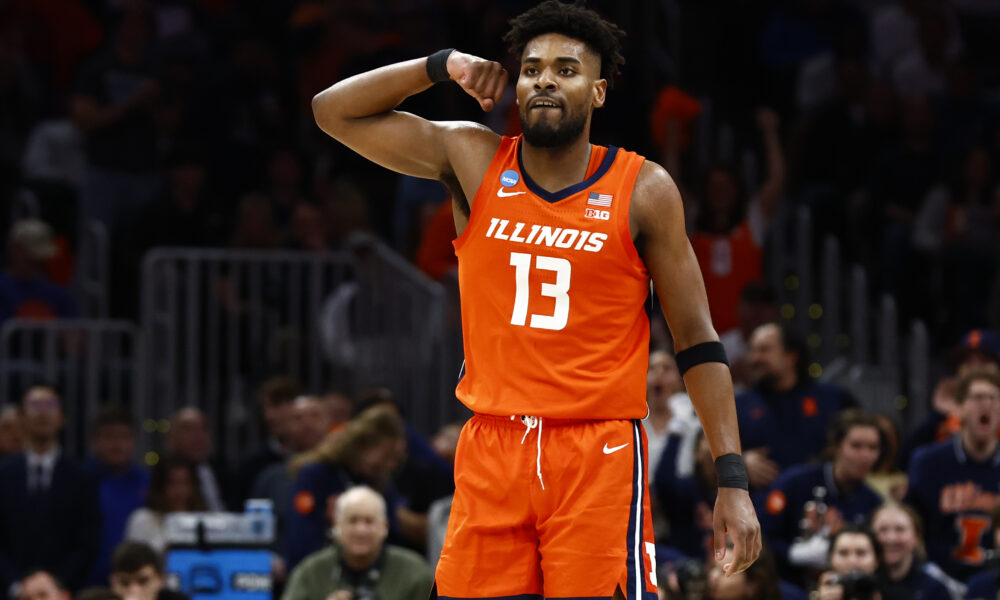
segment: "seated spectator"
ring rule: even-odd
[[[375,406],[391,407],[403,421],[406,436],[401,463],[393,476],[393,481],[398,497],[399,503],[395,510],[395,517],[398,521],[400,539],[391,536],[393,541],[424,553],[428,532],[427,514],[431,504],[438,499],[452,495],[454,491],[453,467],[437,454],[424,435],[406,421],[402,410],[390,390],[383,388],[373,388],[362,393],[357,406],[361,410]],[[392,536],[397,532],[391,531]]]
[[[322,398],[331,416],[332,422],[331,429],[336,429],[342,426],[350,419],[354,412],[353,403],[348,395],[335,391],[327,392]]]
[[[110,564],[110,583],[112,591],[124,600],[187,600],[187,595],[165,587],[164,565],[160,555],[150,545],[140,542],[126,541],[114,549]]]
[[[193,512],[204,511],[205,507],[195,466],[184,457],[168,456],[160,459],[153,469],[145,507],[137,509],[129,516],[125,530],[125,539],[147,543],[155,550],[162,553],[167,545],[165,525],[166,516],[173,512]]]
[[[404,427],[396,411],[387,406],[375,406],[359,414],[341,430],[327,437],[317,448],[294,459],[292,465],[295,481],[292,492],[292,508],[287,517],[287,548],[286,565],[292,570],[305,556],[322,548],[334,517],[332,509],[338,495],[354,485],[368,485],[383,494],[390,509],[389,518],[390,533],[396,530],[395,537],[400,536],[397,521],[398,495],[392,481],[392,475],[401,462],[405,446]]]
[[[335,505],[334,543],[323,549],[310,555],[293,572],[282,600],[310,600],[320,598],[344,600],[371,598],[382,600],[425,600],[430,592],[433,582],[433,573],[422,557],[410,550],[385,544],[388,533],[387,508],[383,496],[369,487],[355,486],[347,490],[337,498]]]
[[[22,452],[24,447],[24,436],[23,425],[20,413],[18,408],[14,403],[0,408],[0,460],[6,457]]]
[[[701,428],[696,416],[690,399],[684,389],[684,384],[673,355],[661,349],[650,352],[647,376],[647,417],[642,421],[647,437],[649,476],[651,481],[655,479],[658,466],[670,435],[680,436],[680,450],[674,455],[679,476],[689,476],[693,468],[695,439]]]
[[[254,481],[250,497],[255,498],[266,498],[271,500],[276,520],[276,535],[274,551],[283,557],[287,551],[286,540],[286,517],[292,509],[292,492],[295,481],[292,477],[289,460],[267,466]],[[316,448],[329,433],[332,417],[321,399],[315,396],[300,396],[290,403],[291,412],[289,434],[286,443],[289,450],[296,453],[308,452]]]
[[[88,582],[93,585],[106,583],[108,575],[108,562],[112,552],[124,536],[127,519],[134,511],[144,505],[150,481],[150,472],[133,461],[136,437],[131,414],[121,406],[105,406],[91,425],[91,444],[93,456],[83,465],[97,480],[102,521],[101,547]]]
[[[984,568],[988,550],[994,546],[989,534],[990,512],[1000,499],[1000,448],[997,433],[1000,423],[1000,374],[985,370],[969,372],[959,380],[956,394],[962,429],[948,440],[915,451],[909,470],[909,490],[906,500],[916,509],[926,526],[925,540],[928,558],[940,566],[949,576],[964,581]]]
[[[271,465],[284,463],[291,453],[289,446],[291,402],[302,393],[301,385],[291,377],[277,376],[263,382],[257,392],[257,398],[266,427],[267,438],[261,446],[243,458],[237,470],[236,478],[233,483],[234,495],[234,507],[241,507],[250,494],[252,488],[259,475]]]
[[[972,371],[989,370],[1000,373],[1000,337],[991,332],[982,330],[972,330],[965,335],[957,347],[952,350],[950,360],[954,368],[954,376],[943,377],[935,387],[932,398],[932,410],[927,411],[926,417],[907,440],[900,458],[902,468],[907,468],[915,450],[921,447],[943,441],[958,432],[961,427],[958,405],[955,392],[958,379]]]
[[[905,471],[899,467],[900,431],[895,422],[885,414],[881,413],[874,415],[885,442],[885,446],[878,462],[873,469],[866,482],[870,487],[882,496],[885,501],[901,502],[906,493],[907,483]]]
[[[26,437],[26,451],[3,460],[0,466],[0,590],[7,590],[32,569],[42,568],[57,576],[70,590],[79,589],[84,583],[99,549],[101,521],[95,481],[76,462],[64,454],[59,444],[59,435],[65,423],[60,397],[51,387],[36,386],[27,390],[22,399],[21,407]]]
[[[865,480],[878,460],[885,445],[876,418],[853,408],[841,414],[831,427],[828,437],[832,460],[819,464],[800,465],[789,469],[780,476],[768,494],[764,509],[760,514],[763,535],[774,552],[787,579],[798,580],[808,574],[807,568],[821,569],[826,562],[830,537],[844,524],[859,524],[882,503],[881,497],[865,484]]]
[[[693,474],[686,476],[680,475],[675,467],[680,437],[672,436],[665,449],[663,458],[653,479],[651,489],[662,512],[668,522],[666,534],[656,539],[665,545],[700,561],[711,555],[713,551],[713,517],[712,513],[717,493],[717,482],[715,466],[708,440],[702,432],[697,435]]]
[[[970,600],[993,600],[1000,597],[1000,560],[994,558],[990,563],[988,568],[970,578],[967,583],[966,599]],[[993,507],[991,518],[991,533],[993,540],[994,548],[1000,548],[1000,502]]]
[[[879,544],[873,534],[866,529],[856,526],[846,526],[834,534],[830,542],[828,560],[829,570],[821,574],[817,591],[820,600],[864,600],[880,598],[876,574],[879,568]]]
[[[60,580],[50,572],[42,570],[36,570],[26,575],[18,584],[18,593],[12,597],[18,600],[71,600],[72,596]]]
[[[783,598],[783,588],[778,576],[773,557],[764,549],[757,560],[745,571],[728,576],[724,572],[722,566],[724,562],[716,562],[712,564],[708,574],[708,591],[707,598],[714,600],[772,600],[778,598]]]
[[[754,331],[763,324],[774,321],[779,318],[778,308],[774,294],[770,287],[764,281],[754,281],[746,284],[741,293],[738,306],[739,325],[720,334],[720,342],[724,345],[730,364],[735,387],[740,393],[750,385],[749,364],[749,341]]]
[[[8,236],[8,254],[9,262],[7,270],[0,273],[0,323],[12,318],[46,319],[78,317],[77,305],[71,295],[64,289],[50,280],[46,271],[46,262],[56,254],[57,248],[54,242],[52,229],[44,222],[32,218],[15,222]]]
[[[762,490],[770,486],[781,470],[818,456],[824,449],[826,434],[835,415],[855,403],[845,390],[835,385],[816,382],[808,374],[808,354],[805,342],[787,327],[773,322],[757,327],[750,340],[749,365],[753,388],[736,396],[736,405],[745,459],[752,489]]]
[[[871,519],[871,528],[880,544],[882,552],[881,560],[883,568],[880,574],[882,600],[951,600],[953,587],[959,593],[962,586],[948,577],[938,566],[925,560],[922,537],[922,525],[919,517],[911,507],[894,503],[884,505],[875,511]]]
[[[170,420],[170,428],[166,442],[168,453],[184,458],[195,465],[199,488],[205,508],[210,511],[225,511],[224,495],[217,472],[210,462],[210,458],[213,452],[213,444],[211,434],[204,413],[196,407],[185,407],[175,413]]]

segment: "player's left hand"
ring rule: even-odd
[[[722,487],[718,489],[713,518],[714,542],[716,560],[721,560],[726,554],[726,540],[727,534],[733,543],[732,560],[724,565],[723,569],[727,576],[743,571],[749,567],[759,556],[762,546],[762,537],[760,525],[747,491],[737,488]]]

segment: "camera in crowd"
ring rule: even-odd
[[[875,595],[878,590],[877,582],[874,575],[860,571],[855,570],[847,573],[834,575],[827,583],[830,585],[838,585],[842,587],[843,591],[843,600],[871,600]]]
[[[671,570],[676,582],[676,589],[666,588],[667,596],[670,600],[704,600],[708,595],[708,574],[703,564],[692,559],[677,563]]]

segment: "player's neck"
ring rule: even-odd
[[[965,431],[961,432],[963,448],[967,455],[973,460],[977,462],[983,462],[990,458],[996,451],[999,442],[995,436],[991,436],[985,439],[980,440],[974,439],[972,435]]]
[[[589,139],[589,130],[585,130],[579,138],[567,145],[551,148],[533,146],[523,139],[521,151],[524,169],[535,183],[550,192],[555,192],[583,181],[586,177],[591,151],[591,145]]]

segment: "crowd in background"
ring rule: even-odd
[[[1000,86],[1000,8],[989,0],[701,0],[694,2],[590,2],[627,31],[627,65],[594,123],[593,142],[634,149],[667,167],[683,193],[691,241],[702,267],[714,323],[731,357],[746,462],[769,553],[742,578],[724,578],[705,554],[714,497],[712,461],[669,352],[669,336],[656,313],[650,367],[648,432],[663,593],[680,598],[787,598],[813,588],[822,598],[863,597],[865,584],[886,598],[996,597],[999,389],[994,375],[1000,356],[1000,268]],[[321,252],[344,248],[353,232],[373,232],[435,280],[454,274],[450,206],[444,186],[383,171],[323,136],[312,121],[310,98],[334,81],[369,68],[453,46],[518,68],[499,42],[508,20],[532,2],[401,1],[79,0],[5,0],[0,3],[0,221],[6,235],[0,285],[0,320],[87,317],[75,292],[87,224],[100,223],[110,236],[110,315],[134,319],[138,313],[139,256],[156,245]],[[41,600],[96,585],[113,587],[115,555],[123,540],[142,540],[157,554],[167,548],[163,516],[176,511],[242,509],[246,498],[269,497],[279,518],[274,578],[294,598],[315,581],[290,575],[297,565],[352,561],[330,553],[330,526],[343,511],[384,525],[386,543],[435,559],[446,522],[458,423],[418,433],[383,389],[350,398],[331,390],[305,390],[288,377],[277,377],[256,392],[269,440],[230,470],[219,462],[205,414],[191,406],[171,416],[165,451],[153,466],[135,464],[135,421],[127,406],[109,406],[90,424],[91,457],[67,456],[58,449],[64,421],[58,382],[18,391],[18,402],[0,411],[0,512],[0,592]],[[893,294],[904,318],[926,321],[944,374],[935,384],[932,408],[918,428],[900,434],[891,415],[869,414],[862,400],[809,375],[809,345],[780,316],[765,249],[780,217],[802,207],[812,211],[815,233],[837,235],[844,260],[865,266],[876,292]],[[438,85],[402,106],[429,119],[473,119],[511,136],[520,130],[512,92],[488,115],[454,86]],[[355,589],[371,567],[366,557],[343,573]],[[360,491],[341,507],[337,499],[358,484],[377,491],[382,505]],[[39,214],[15,220],[14,206],[36,206]],[[164,568],[155,559],[125,573],[151,567],[154,581]],[[418,557],[403,552],[394,558],[415,565]]]

